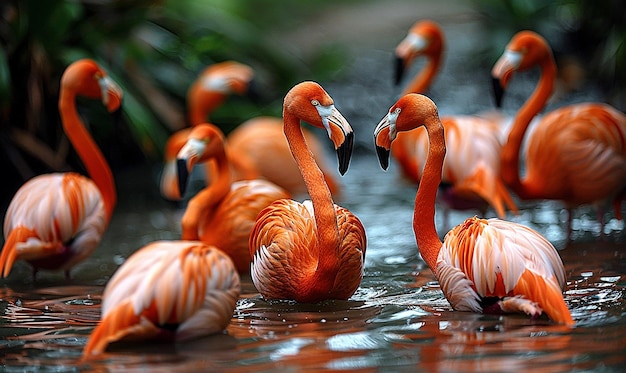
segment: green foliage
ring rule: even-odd
[[[553,1],[533,0],[474,0],[475,7],[483,14],[484,38],[482,56],[491,64],[503,50],[505,45],[513,34],[524,29],[533,30],[541,34],[550,42],[558,62],[560,57],[572,57],[578,60],[580,65],[585,69],[589,79],[597,80],[603,87],[609,101],[621,109],[626,108],[626,71],[623,67],[626,63],[626,3],[621,0],[611,0],[599,2],[591,0],[557,0]]]
[[[156,162],[161,160],[165,141],[171,132],[186,126],[185,96],[188,88],[199,72],[212,63],[228,60],[236,60],[253,67],[260,82],[261,102],[254,102],[244,97],[232,97],[212,115],[212,120],[228,132],[239,123],[255,115],[280,115],[282,96],[297,80],[323,78],[342,64],[342,55],[335,49],[328,49],[310,57],[310,61],[286,52],[284,48],[267,36],[272,29],[287,29],[292,26],[297,14],[304,16],[320,10],[320,2],[217,0],[44,0],[10,0],[0,3],[0,130],[0,141],[5,145],[0,153],[0,163],[17,178],[25,179],[39,173],[67,167],[80,167],[61,130],[57,105],[59,79],[65,67],[76,59],[87,57],[97,60],[124,90],[124,128],[112,128],[108,115],[84,115],[105,155],[115,153],[120,164],[133,163],[143,158]],[[80,101],[82,111],[102,112],[92,103]],[[55,154],[48,158],[41,153]],[[115,168],[116,159],[110,160]]]

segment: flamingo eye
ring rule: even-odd
[[[318,100],[314,99],[312,101],[311,99],[311,104],[314,106],[319,106],[320,104]]]
[[[401,108],[396,108],[394,111],[395,114],[399,114],[401,112]]]

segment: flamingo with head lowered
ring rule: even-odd
[[[337,151],[340,173],[344,174],[348,169],[353,143],[352,127],[335,107],[333,100],[319,84],[309,81],[297,84],[285,96],[283,108],[284,132],[307,187],[311,199],[301,203],[288,199],[277,200],[260,212],[250,237],[250,252],[252,259],[251,275],[254,285],[263,297],[269,299],[285,299],[308,303],[331,299],[348,299],[357,290],[362,278],[366,247],[365,229],[357,217],[348,210],[333,203],[332,196],[322,173],[309,150],[301,129],[300,120],[326,130]]]
[[[84,126],[78,114],[75,101],[78,96],[101,100],[109,112],[119,110],[122,98],[122,91],[93,60],[81,59],[68,66],[61,79],[59,109],[64,130],[86,168],[91,179],[72,172],[41,175],[29,180],[17,191],[6,212],[4,226],[5,241],[0,258],[0,269],[3,277],[8,276],[16,260],[24,260],[32,264],[34,277],[39,269],[54,270],[64,270],[67,278],[72,267],[88,257],[98,245],[109,222],[116,203],[116,190],[112,173],[103,155]]]
[[[413,227],[420,254],[439,282],[445,296],[455,310],[491,313],[523,312],[535,318],[544,312],[555,322],[570,325],[575,324],[563,297],[562,290],[565,285],[565,273],[562,261],[553,245],[537,232],[523,225],[494,218],[488,220],[475,217],[468,219],[448,232],[442,242],[439,238],[434,222],[437,189],[440,182],[446,149],[444,127],[439,118],[437,107],[428,97],[417,94],[408,94],[398,100],[374,129],[374,139],[380,163],[383,169],[387,169],[392,145],[398,133],[424,126],[429,137],[429,148],[423,175],[415,199]]]
[[[184,193],[189,173],[197,163],[214,162],[214,173],[209,185],[190,200],[181,221],[183,240],[198,240],[217,247],[229,255],[241,273],[249,273],[251,258],[248,247],[250,233],[260,211],[275,200],[290,197],[289,193],[265,179],[243,180],[232,183],[229,160],[227,159],[223,132],[217,127],[207,122],[196,126],[192,129],[185,144],[177,155],[179,190]]]
[[[513,212],[517,212],[517,208],[500,174],[500,154],[503,143],[501,139],[502,123],[490,117],[475,115],[457,115],[441,117],[445,130],[448,151],[444,160],[442,180],[438,197],[444,206],[445,222],[450,209],[460,210],[477,209],[483,216],[490,205],[501,219],[506,216],[505,206]],[[426,64],[404,89],[402,95],[410,93],[423,93],[427,90],[440,68],[445,44],[443,31],[437,23],[429,20],[421,20],[414,24],[407,35],[397,46],[395,52],[396,62],[396,83],[400,82],[404,72],[418,57],[425,56],[427,60]],[[428,136],[424,128],[419,128],[414,131],[398,133],[391,153],[400,166],[404,176],[415,183],[419,183],[427,155]]]
[[[103,353],[110,343],[118,341],[178,341],[187,340],[221,332],[228,326],[240,294],[240,278],[232,262],[227,255],[215,247],[195,241],[157,241],[144,246],[131,255],[115,273],[105,288],[103,295],[101,320],[97,327],[93,330],[83,351],[83,357],[87,358]]]

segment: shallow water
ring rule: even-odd
[[[521,214],[510,219],[529,225],[546,235],[559,248],[566,267],[568,284],[565,296],[577,325],[571,330],[551,323],[544,317],[532,320],[522,315],[494,316],[452,311],[429,271],[418,256],[411,225],[415,188],[401,180],[393,163],[389,172],[380,171],[374,155],[357,154],[344,180],[345,190],[341,203],[360,217],[368,233],[365,273],[361,286],[349,301],[330,301],[315,305],[303,305],[290,302],[268,302],[261,299],[248,277],[243,279],[242,295],[225,334],[179,344],[114,344],[100,360],[80,362],[81,352],[90,332],[99,320],[101,293],[112,273],[135,249],[152,240],[174,238],[179,234],[180,209],[160,201],[154,193],[138,193],[143,182],[120,186],[121,202],[103,242],[93,257],[75,268],[70,281],[66,281],[61,273],[41,272],[34,284],[27,264],[19,263],[0,289],[0,354],[4,371],[22,371],[26,366],[38,371],[109,370],[142,370],[185,371],[214,370],[259,371],[318,369],[424,370],[443,371],[498,371],[531,368],[536,371],[622,371],[626,363],[626,300],[624,294],[626,267],[626,235],[621,224],[611,219],[604,236],[600,238],[591,210],[576,211],[574,241],[565,246],[562,217],[558,203],[523,204]],[[145,181],[151,177],[149,172],[133,170],[132,175],[121,176]],[[458,212],[451,215],[451,223],[455,224],[471,214]],[[437,222],[441,233],[441,218],[438,212]]]

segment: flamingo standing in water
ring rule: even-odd
[[[501,219],[506,215],[505,206],[517,213],[517,208],[500,175],[500,152],[502,147],[501,134],[501,124],[492,118],[465,115],[441,117],[449,150],[444,161],[442,181],[440,188],[439,199],[444,205],[445,222],[450,208],[458,210],[477,209],[484,215],[488,206],[492,206]],[[398,45],[395,50],[396,64],[396,83],[400,82],[404,71],[416,58],[423,55],[428,59],[424,67],[403,90],[402,95],[425,92],[440,68],[445,43],[442,28],[436,23],[429,20],[422,20],[414,24],[407,35]],[[426,158],[428,139],[425,129],[419,128],[414,131],[398,133],[392,153],[399,164],[405,177],[414,182],[419,183]]]
[[[236,181],[262,178],[282,187],[294,195],[306,192],[306,187],[295,162],[290,153],[289,147],[282,131],[282,119],[273,117],[256,117],[246,121],[233,130],[227,137],[227,155],[232,171],[232,179]],[[250,66],[233,61],[228,61],[212,65],[205,69],[189,89],[187,100],[191,126],[206,122],[213,111],[222,104],[229,94],[246,94],[253,79],[254,72]],[[176,156],[188,138],[190,127],[174,133],[167,142],[165,150],[165,163],[161,179],[161,194],[166,198],[172,200],[181,200],[181,196],[176,175]],[[304,129],[305,136],[317,161],[323,166],[326,179],[333,193],[340,193],[340,186],[325,165],[324,150],[314,133]],[[207,163],[206,175],[213,175],[212,165]]]
[[[436,193],[441,177],[446,149],[444,127],[439,118],[437,108],[428,97],[417,94],[408,94],[399,99],[375,128],[374,139],[380,164],[387,170],[391,146],[398,133],[425,126],[429,139],[429,150],[422,178],[416,194],[413,227],[420,254],[439,282],[445,296],[455,310],[491,313],[523,312],[535,317],[544,312],[555,322],[570,325],[575,324],[561,293],[565,283],[565,274],[563,264],[554,246],[536,231],[522,225],[494,218],[486,220],[475,217],[468,219],[448,232],[443,242],[439,239],[434,222]]]
[[[72,172],[47,174],[38,176],[25,183],[17,192],[11,202],[5,216],[4,229],[5,241],[0,258],[0,267],[3,278],[8,276],[16,260],[26,260],[33,268],[33,279],[39,269],[54,270],[64,270],[67,279],[72,267],[89,256],[98,245],[109,222],[116,203],[116,191],[112,173],[105,159],[83,124],[76,110],[76,96],[82,96],[93,99],[100,99],[109,112],[119,110],[122,98],[122,91],[93,60],[81,59],[68,66],[61,79],[59,109],[64,130],[86,168],[91,179]]]
[[[182,240],[198,240],[217,247],[229,255],[241,273],[246,273],[250,271],[251,256],[249,252],[248,245],[251,230],[260,211],[276,200],[290,197],[289,193],[269,181],[260,179],[231,182],[230,169],[224,145],[224,136],[219,128],[211,124],[205,123],[193,127],[186,143],[178,153],[180,190],[184,193],[189,173],[195,164],[213,160],[215,164],[215,172],[210,184],[190,200],[182,218]]]
[[[103,353],[109,344],[116,341],[171,340],[178,341],[196,338],[220,332],[228,326],[240,294],[240,278],[230,258],[215,247],[194,241],[158,241],[149,244],[136,251],[116,272],[108,283],[103,294],[101,321],[93,331],[82,353],[85,358]]]
[[[340,173],[344,174],[348,169],[353,143],[352,127],[335,107],[332,99],[320,85],[314,82],[304,82],[296,85],[286,95],[283,108],[284,132],[307,187],[311,199],[301,203],[288,199],[275,201],[260,213],[250,236],[250,253],[253,258],[251,274],[254,285],[265,299],[287,299],[309,303],[330,299],[348,299],[357,289],[362,278],[366,246],[365,230],[358,218],[348,210],[334,204],[331,193],[320,170],[310,152],[301,130],[300,120],[321,128],[325,128],[337,151]]]
[[[521,145],[530,122],[545,105],[552,92],[555,83],[556,67],[550,47],[544,38],[531,31],[521,31],[512,38],[503,54],[492,69],[497,104],[500,105],[503,92],[515,71],[522,71],[538,66],[541,74],[537,87],[516,115],[501,155],[503,179],[522,200],[549,199],[562,200],[568,211],[567,237],[571,236],[572,209],[583,204],[595,204],[599,211],[599,222],[603,224],[602,207],[613,200],[616,216],[621,217],[620,202],[626,190],[626,115],[608,105],[600,103],[583,103],[566,106],[555,110],[543,116],[535,125],[526,142],[525,174],[522,180],[519,167]]]

